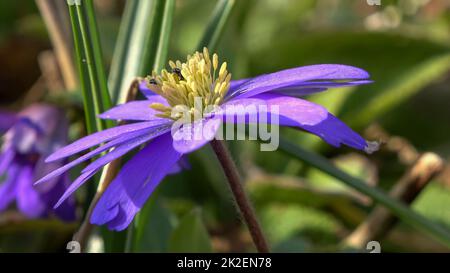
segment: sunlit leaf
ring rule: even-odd
[[[178,225],[173,232],[170,239],[169,246],[169,252],[210,252],[212,251],[210,239],[207,231],[203,223],[201,216],[201,209],[195,209],[183,217],[180,221]]]

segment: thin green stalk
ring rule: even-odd
[[[75,5],[77,13],[77,17],[81,35],[81,39],[85,53],[85,61],[89,78],[93,100],[94,110],[96,115],[97,115],[108,109],[101,104],[106,103],[101,100],[101,85],[99,76],[97,73],[98,68],[95,68],[99,65],[95,62],[93,49],[92,46],[92,38],[90,35],[90,31],[88,27],[88,23],[85,16],[84,11],[82,4],[78,4],[80,5]],[[96,125],[98,131],[102,130],[106,128],[105,122],[100,119],[96,118]]]
[[[202,48],[206,46],[210,52],[214,52],[222,35],[231,13],[235,3],[235,0],[220,0],[217,4],[214,10],[211,18],[201,40],[197,47],[197,50],[202,50]]]
[[[80,30],[78,26],[78,22],[76,10],[76,7],[68,1],[69,5],[69,12],[72,30],[73,35],[75,52],[76,56],[76,62],[78,70],[80,80],[81,88],[83,99],[83,104],[85,111],[85,116],[87,132],[90,134],[96,131],[95,119],[95,115],[90,113],[95,113],[95,110],[93,108],[93,102],[92,95],[90,92],[90,85],[88,79],[88,74],[85,67],[84,62],[85,58],[84,56],[83,45],[80,39]]]
[[[113,102],[117,102],[119,94],[120,88],[126,65],[127,59],[127,54],[130,47],[131,38],[135,24],[136,15],[138,10],[138,5],[139,1],[135,0],[127,0],[126,3],[123,15],[121,22],[117,40],[116,43],[110,69],[108,81],[110,88],[110,95]]]
[[[175,4],[175,0],[153,0],[139,1],[131,0],[127,5],[125,17],[120,30],[119,39],[128,39],[128,42],[118,40],[111,67],[110,84],[113,88],[112,93],[115,103],[123,103],[126,98],[128,87],[134,78],[148,75],[152,69],[159,70],[165,65],[167,57],[169,39],[171,30]]]
[[[170,35],[172,27],[173,16],[174,12],[175,4],[175,0],[166,0],[164,7],[164,11],[161,23],[159,30],[159,35],[158,43],[156,48],[155,57],[153,61],[153,70],[159,71],[164,68],[167,62],[168,51],[169,47]]]
[[[154,0],[152,8],[153,19],[149,25],[148,34],[143,42],[143,53],[138,72],[141,75],[145,75],[150,73],[152,69],[158,71],[159,71],[166,65],[169,44],[169,40],[171,31],[174,12],[175,2],[174,0],[160,1],[162,0]]]
[[[85,21],[83,17],[82,9],[81,5],[75,5],[77,13],[78,24],[80,29],[81,41],[83,45],[85,59],[83,61],[85,62],[89,80],[93,101],[92,99],[94,109],[94,113],[97,114],[101,113],[101,109],[100,105],[101,101],[97,95],[98,94],[99,86],[95,79],[96,75],[92,53],[90,46],[87,29]],[[103,126],[102,122],[97,118],[95,119],[97,131],[102,130]]]
[[[450,246],[450,231],[431,221],[419,214],[415,212],[405,205],[394,199],[393,199],[377,188],[369,186],[361,180],[350,175],[336,167],[325,158],[319,155],[306,150],[292,143],[285,139],[280,138],[280,149],[287,154],[304,162],[340,180],[345,184],[362,193],[372,198],[374,201],[379,203],[387,208],[399,218],[405,222],[431,236],[446,246]]]
[[[92,48],[93,58],[95,63],[96,75],[97,80],[99,84],[102,111],[109,109],[112,105],[110,96],[108,91],[107,80],[104,67],[102,47],[95,15],[93,0],[86,0],[85,11],[86,11],[89,28],[90,39]]]

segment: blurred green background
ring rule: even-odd
[[[354,88],[334,89],[308,98],[323,105],[367,138],[386,142],[380,152],[368,156],[345,148],[333,149],[316,137],[290,129],[282,129],[282,134],[294,142],[327,157],[343,169],[369,183],[389,192],[423,152],[432,152],[446,161],[450,156],[450,0],[382,0],[380,6],[371,6],[361,0],[237,0],[217,50],[221,59],[226,59],[234,79],[272,72],[285,68],[318,63],[341,63],[360,67],[372,74],[373,84]],[[352,250],[347,240],[360,224],[366,221],[374,206],[369,199],[345,186],[340,182],[279,152],[260,152],[257,142],[237,141],[229,144],[243,175],[246,185],[273,250],[283,252],[331,252]],[[139,220],[142,225],[135,237],[131,251],[146,252],[171,252],[196,251],[233,252],[254,251],[250,238],[235,209],[221,170],[208,146],[190,156],[192,169],[166,179],[144,208]],[[71,92],[49,79],[45,53],[53,49],[45,25],[34,1],[1,1],[0,9],[0,108],[15,111],[34,101],[43,100],[67,106],[67,113],[73,122],[70,133],[73,139],[83,133],[81,97],[75,92]],[[77,224],[63,224],[53,220],[26,221],[12,211],[0,214],[0,251],[65,251],[65,246]],[[216,3],[209,0],[177,0],[168,59],[183,59],[195,50]],[[413,209],[450,230],[450,167],[444,162],[443,170],[411,201]],[[379,237],[384,252],[449,252],[449,248],[400,222]],[[97,15],[105,58],[108,67],[112,57],[125,1],[95,0]],[[113,235],[115,239],[108,239],[99,231],[91,242],[91,251],[120,251],[125,233]],[[79,192],[80,209],[83,205],[84,194]],[[365,251],[365,247],[354,247],[354,251]]]

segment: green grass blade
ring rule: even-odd
[[[98,26],[96,20],[94,7],[93,0],[86,0],[85,10],[89,27],[89,32],[91,39],[92,51],[95,64],[96,76],[99,85],[101,101],[101,110],[104,111],[112,107],[111,99],[109,93],[107,84],[107,80],[105,72],[101,42],[99,34]]]
[[[158,31],[158,37],[159,35],[158,43],[156,47],[155,55],[152,66],[154,70],[159,71],[164,68],[167,62],[168,51],[169,47],[170,35],[172,27],[173,16],[175,9],[175,0],[167,0],[165,2],[163,14],[161,21],[158,22],[161,24],[155,24],[155,26],[158,25],[155,30],[155,32]],[[146,67],[142,67],[143,71],[145,71]]]
[[[285,139],[280,138],[280,149],[287,154],[304,162],[338,179],[343,183],[364,194],[370,197],[374,200],[387,208],[400,219],[414,227],[431,236],[447,246],[450,246],[450,232],[443,227],[432,222],[426,218],[415,212],[405,205],[394,199],[393,199],[380,190],[369,186],[359,179],[355,178],[336,167],[325,158],[302,148],[292,143]]]
[[[77,14],[78,24],[80,31],[81,40],[83,47],[84,55],[85,59],[83,60],[85,65],[88,76],[90,87],[90,91],[92,95],[92,99],[94,111],[95,115],[102,113],[100,105],[101,102],[99,96],[97,96],[99,93],[99,85],[96,79],[96,71],[94,65],[94,61],[90,45],[89,36],[87,27],[87,23],[84,17],[82,5],[80,4],[75,4],[75,9]],[[103,129],[103,124],[97,117],[95,120],[96,127],[98,131]]]
[[[113,102],[117,102],[123,77],[127,61],[127,55],[128,51],[131,46],[130,43],[135,24],[139,1],[137,0],[127,0],[126,3],[115,47],[110,69],[108,81],[110,88],[110,94]]]
[[[158,15],[155,8],[156,4],[157,4],[155,0],[150,0],[146,1],[138,0],[137,7],[137,11],[134,20],[132,32],[130,39],[130,45],[126,53],[126,61],[124,64],[124,69],[122,74],[118,78],[119,83],[117,99],[114,103],[123,103],[126,99],[129,86],[132,80],[136,77],[145,75],[142,71],[142,63],[146,63],[147,51],[152,50],[148,47],[147,42],[151,37],[151,28]]]
[[[87,69],[85,63],[85,59],[83,47],[83,44],[81,40],[81,31],[78,25],[78,16],[75,5],[74,1],[68,1],[70,18],[74,42],[75,53],[76,57],[76,62],[78,70],[80,81],[80,87],[82,92],[83,100],[83,104],[85,112],[86,127],[89,134],[97,131],[94,105],[89,80]]]
[[[106,77],[104,72],[101,48],[93,6],[92,0],[67,0],[71,17],[72,25],[75,27],[73,32],[78,44],[79,55],[83,57],[77,60],[82,67],[81,72],[86,72],[89,84],[89,88],[90,98],[89,102],[91,105],[87,108],[90,116],[94,116],[96,130],[102,130],[113,123],[104,121],[95,117],[111,107],[111,103],[107,86]]]
[[[120,39],[127,39],[129,42],[118,40],[112,64],[110,78],[110,84],[113,88],[114,103],[123,103],[127,95],[128,88],[132,80],[136,77],[148,75],[152,69],[159,70],[163,67],[167,60],[168,45],[170,36],[175,5],[175,0],[148,0],[142,1],[133,0],[129,2],[121,28]]]
[[[168,44],[171,31],[175,2],[174,0],[160,1],[162,0],[154,0],[153,11],[153,19],[149,33],[144,42],[144,49],[142,57],[141,64],[138,70],[141,75],[149,74],[152,69],[158,71],[162,69],[167,61]]]
[[[211,18],[200,42],[197,47],[197,50],[202,50],[202,48],[206,46],[210,52],[214,52],[222,35],[235,3],[235,0],[219,0],[214,10]]]

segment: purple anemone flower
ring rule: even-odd
[[[50,162],[63,159],[98,145],[98,147],[53,172],[36,183],[41,183],[64,173],[76,165],[104,152],[109,151],[85,167],[78,178],[69,188],[56,205],[58,206],[78,188],[108,163],[145,143],[144,147],[125,164],[117,176],[107,188],[97,204],[90,219],[91,223],[99,225],[105,224],[112,230],[122,230],[126,228],[163,178],[177,169],[183,156],[202,147],[214,138],[222,122],[233,120],[236,113],[229,119],[227,112],[212,111],[207,115],[199,114],[196,105],[198,97],[203,106],[214,106],[222,108],[232,105],[247,105],[266,106],[270,113],[271,106],[278,106],[278,125],[293,127],[315,134],[331,145],[338,147],[344,145],[371,153],[376,148],[376,144],[368,142],[321,106],[299,98],[301,96],[323,91],[332,87],[349,86],[370,83],[369,74],[364,70],[346,65],[332,64],[314,65],[289,69],[248,79],[232,81],[225,62],[219,66],[217,54],[212,55],[212,60],[206,48],[202,53],[197,52],[187,58],[186,62],[169,62],[170,72],[164,69],[160,74],[154,73],[141,83],[140,88],[146,99],[127,103],[117,106],[100,115],[100,118],[125,121],[129,123],[89,135],[59,150],[46,159]],[[191,122],[182,122],[181,126],[173,126],[180,121],[192,117]],[[199,137],[191,137],[199,131],[204,131]]]
[[[53,152],[67,144],[67,123],[62,112],[57,109],[47,105],[35,104],[28,107],[16,115],[8,113],[0,113],[0,127],[6,130],[2,143],[0,157],[0,211],[4,210],[15,201],[19,211],[30,218],[40,218],[54,215],[65,221],[75,221],[75,203],[73,197],[62,203],[60,207],[54,210],[53,205],[65,191],[70,183],[68,176],[64,175],[50,179],[48,183],[36,187],[32,184],[39,178],[64,165],[61,161],[50,164],[45,163],[45,158]]]
[[[9,128],[13,126],[13,125],[16,121],[17,118],[15,114],[10,112],[0,110],[0,134],[2,134],[6,132]]]

